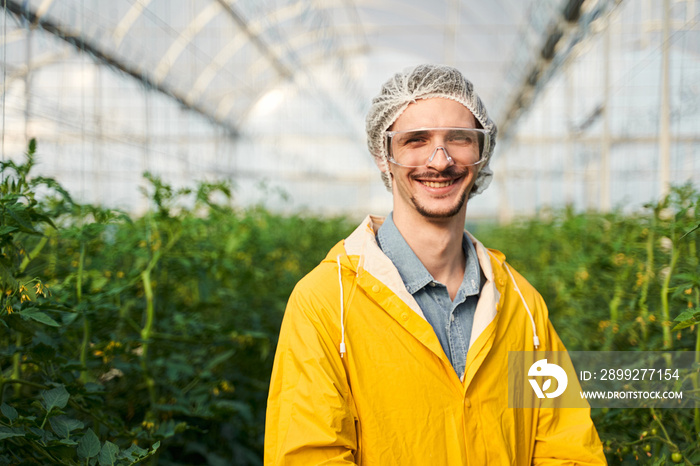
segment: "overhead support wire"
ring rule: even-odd
[[[563,64],[574,50],[575,46],[591,33],[591,24],[602,16],[607,15],[623,1],[621,0],[601,0],[594,2],[583,0],[565,0],[562,7],[557,10],[555,16],[544,29],[541,44],[536,56],[532,57],[520,72],[520,84],[515,83],[515,92],[510,95],[504,106],[500,108],[501,112],[499,120],[499,138],[503,140],[509,140],[518,118],[532,106],[538,93]],[[535,31],[541,30],[531,23],[530,28]],[[522,46],[527,46],[527,42],[523,36]],[[586,3],[593,4],[590,8],[586,10]],[[530,19],[533,24],[537,21],[531,15]],[[527,31],[521,35],[526,36]]]
[[[186,108],[198,113],[222,128],[232,137],[238,136],[239,132],[235,126],[223,119],[219,118],[211,111],[192,102],[179,92],[155,81],[152,77],[143,71],[110,54],[83,37],[75,35],[75,33],[48,19],[38,16],[37,12],[30,10],[26,4],[13,0],[6,0],[5,9],[34,26],[40,27],[47,32],[63,40],[83,52],[87,53],[102,63],[130,76],[141,82],[145,86],[161,93],[175,100]]]

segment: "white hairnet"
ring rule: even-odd
[[[366,129],[369,151],[377,159],[377,163],[382,169],[382,178],[387,189],[391,190],[391,178],[388,168],[388,157],[384,134],[410,104],[416,100],[437,97],[449,98],[462,104],[469,109],[476,119],[488,133],[490,138],[489,150],[484,152],[482,156],[485,160],[480,166],[480,170],[469,196],[470,198],[484,191],[490,183],[493,176],[489,163],[496,141],[497,127],[489,117],[482,102],[473,89],[473,84],[464,77],[457,69],[442,65],[421,65],[397,74],[383,85],[379,95],[374,98],[366,119]]]

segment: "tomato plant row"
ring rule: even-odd
[[[274,347],[287,297],[297,280],[319,262],[331,246],[352,228],[345,220],[323,220],[307,216],[279,216],[257,206],[242,210],[231,208],[231,188],[225,183],[200,183],[196,188],[177,190],[148,174],[151,210],[141,218],[132,218],[118,211],[77,203],[53,180],[32,176],[35,146],[31,144],[26,163],[3,162],[0,201],[0,340],[0,464],[133,464],[147,458],[152,464],[261,464],[265,405]]]
[[[35,144],[31,143],[25,163],[3,162],[0,190],[0,464],[52,464],[226,464],[261,465],[266,396],[275,344],[286,300],[296,282],[323,258],[330,247],[355,227],[348,220],[274,214],[261,207],[233,209],[231,187],[225,183],[199,183],[195,188],[176,190],[155,176],[146,175],[151,210],[137,218],[116,210],[76,203],[55,180],[33,176]],[[506,251],[508,258],[543,293],[556,327],[570,350],[696,350],[700,355],[700,275],[697,228],[700,223],[700,194],[690,186],[683,186],[639,214],[552,212],[506,226],[477,225],[473,230],[486,245]],[[694,410],[597,409],[592,412],[611,463],[660,464],[667,460],[689,464],[699,463],[700,406]]]
[[[503,227],[479,227],[476,233],[486,244],[506,251],[508,258],[542,294],[549,307],[551,319],[569,350],[588,351],[658,351],[662,350],[693,351],[700,356],[700,269],[699,260],[700,232],[700,193],[690,184],[673,188],[668,196],[635,214],[562,211],[541,213],[537,218],[525,220]],[[636,464],[663,464],[668,459],[687,464],[700,464],[700,404],[696,400],[695,409],[663,410],[637,409],[593,409],[593,416],[611,465],[631,460]],[[696,376],[693,393],[684,394],[699,399],[700,387]],[[641,435],[653,431],[654,435]]]

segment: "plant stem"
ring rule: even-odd
[[[144,374],[144,378],[149,394],[149,399],[152,406],[156,404],[155,382],[149,371],[148,362],[148,354],[155,316],[154,298],[151,277],[151,272],[156,265],[163,253],[171,248],[178,240],[180,233],[172,235],[166,245],[162,248],[155,251],[147,267],[141,273],[141,278],[144,289],[144,293],[146,300],[146,320],[141,332],[142,345],[141,366]]]
[[[28,265],[41,251],[44,247],[48,241],[48,236],[44,235],[30,253],[24,257],[19,267],[19,273],[23,273]]]
[[[83,336],[80,353],[80,360],[81,366],[80,381],[84,383],[88,383],[87,359],[90,337],[90,323],[87,314],[87,310],[83,308]],[[78,306],[82,301],[82,283],[84,262],[85,250],[85,245],[83,241],[81,244],[77,279],[76,282],[76,293]]]
[[[671,452],[681,452],[680,448],[671,439],[664,425],[661,420],[657,415],[654,407],[650,408],[653,418],[661,429],[664,435],[665,439],[659,436],[659,439],[671,447]],[[683,455],[686,464],[692,466],[692,463]]]
[[[655,222],[655,215],[652,214],[651,219],[651,224],[648,230],[648,235],[646,245],[646,251],[647,257],[641,292],[639,301],[639,305],[641,313],[642,322],[641,323],[643,346],[641,349],[646,349],[646,345],[648,337],[648,329],[647,325],[649,312],[648,309],[647,300],[649,288],[653,273],[654,261],[654,244],[655,236],[654,232]]]
[[[21,355],[19,349],[22,344],[22,334],[18,333],[16,336],[16,345],[17,351],[13,355],[13,367],[10,378],[11,381],[19,380],[21,376]],[[19,398],[21,394],[21,386],[16,384],[15,389],[15,396]]]
[[[700,401],[696,400],[694,403],[694,424],[696,435],[700,437]],[[696,328],[695,359],[695,366],[700,368],[700,324]],[[694,389],[697,390],[700,388],[700,375],[696,370],[692,380]],[[696,289],[695,291],[696,305],[700,309],[700,290]]]
[[[671,261],[668,267],[668,272],[664,278],[661,291],[662,313],[662,326],[664,343],[663,346],[664,349],[671,349],[673,345],[671,334],[670,320],[669,301],[668,297],[670,281],[675,267],[679,257],[679,248],[672,241],[671,254]]]
[[[80,303],[82,299],[82,280],[84,260],[85,249],[85,245],[81,242],[80,254],[79,258],[78,273],[76,283],[76,290],[77,302]]]
[[[142,345],[141,364],[149,394],[149,398],[152,406],[156,404],[155,389],[155,383],[149,372],[147,362],[148,353],[151,335],[154,319],[154,313],[153,292],[151,284],[151,265],[155,264],[156,257],[141,274],[146,300],[146,321],[141,333]]]
[[[612,348],[614,342],[615,330],[619,317],[619,307],[622,297],[624,290],[621,284],[619,282],[615,287],[614,295],[609,305],[610,313],[610,318],[611,324],[609,328],[608,337],[606,344],[606,349],[609,350]]]

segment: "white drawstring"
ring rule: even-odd
[[[539,340],[537,334],[536,326],[531,312],[528,305],[521,292],[506,262],[503,262],[510,277],[514,285],[516,290],[520,297],[530,318],[532,326],[533,332],[533,341],[536,350],[539,346]]]
[[[342,279],[340,259],[340,254],[337,256],[338,274],[340,292],[340,314],[341,336],[341,340],[339,348],[341,359],[346,352],[345,343],[344,313],[344,297]]]

